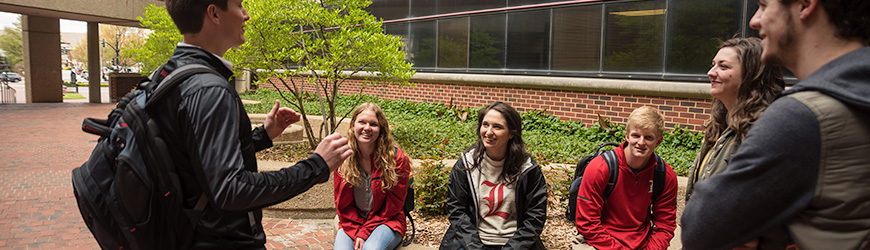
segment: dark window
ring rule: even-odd
[[[373,0],[371,5],[366,8],[371,14],[384,20],[400,19],[408,17],[409,11],[409,0]]]
[[[665,11],[665,0],[654,0],[652,1],[626,2],[626,3],[605,4],[606,12],[604,71],[643,72],[662,72],[662,58]]]
[[[411,12],[411,17],[417,17],[433,15],[437,13],[436,8],[437,0],[410,0]]]
[[[538,4],[545,3],[556,2],[565,1],[563,0],[508,0],[508,6],[518,6],[525,5]]]
[[[502,0],[438,0],[438,7],[437,9],[439,14],[443,14],[459,12],[479,10],[498,8],[505,7],[506,2]]]
[[[402,50],[406,52],[406,60],[410,61],[409,55],[407,51],[411,42],[409,38],[408,29],[409,24],[405,22],[401,23],[396,23],[384,24],[385,33],[390,35],[399,36],[403,44]]]
[[[601,45],[601,20],[602,4],[575,7],[554,9],[553,13],[554,17],[553,34],[553,55],[552,70],[599,71]]]
[[[715,55],[721,42],[730,38],[740,35],[742,0],[671,0],[668,6],[668,40],[666,60],[667,65],[666,72],[671,73],[696,74],[704,74],[709,70],[712,59]]]
[[[424,22],[415,22],[410,24],[411,29],[410,36],[411,44],[407,47],[408,56],[414,64],[415,67],[435,67],[436,29],[436,21],[426,21]]]
[[[746,37],[760,37],[758,30],[752,29],[749,25],[749,21],[750,23],[751,19],[758,9],[758,2],[756,1],[746,1],[745,11],[746,13],[746,18],[743,22],[744,27],[746,31]]]
[[[470,18],[470,24],[471,28],[470,37],[470,60],[469,64],[470,68],[504,68],[505,48],[505,26],[506,14],[497,14],[499,15],[476,16]]]
[[[507,68],[520,69],[548,69],[549,55],[549,48],[550,14],[550,10],[541,10],[537,11],[533,11],[513,13],[508,14],[507,63]]]
[[[468,56],[468,17],[458,18],[439,20],[438,30],[438,67],[445,68],[466,68]]]

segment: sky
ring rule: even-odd
[[[87,33],[87,23],[82,21],[77,21],[62,19],[60,19],[60,32],[81,33]],[[13,23],[17,22],[19,14],[13,13],[4,12],[0,12],[0,30],[6,27],[14,27]]]

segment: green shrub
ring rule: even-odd
[[[476,141],[474,130],[476,125],[477,113],[482,107],[459,109],[439,103],[415,103],[410,101],[381,99],[376,96],[364,95],[338,96],[336,112],[340,115],[348,115],[357,102],[375,102],[385,111],[395,138],[409,157],[420,159],[454,159],[459,157],[459,153]],[[606,127],[597,122],[586,128],[583,123],[576,121],[564,121],[544,111],[533,110],[521,113],[523,120],[523,138],[529,151],[540,164],[557,163],[575,164],[580,158],[591,153],[600,142],[624,142],[625,126],[611,123],[605,119]],[[663,143],[655,150],[675,171],[678,175],[686,175],[703,137],[703,133],[691,131],[683,127],[677,127],[666,132],[663,137]],[[275,99],[283,100],[277,91],[261,88],[256,91],[241,94],[243,99],[260,100],[261,104],[249,104],[245,106],[248,113],[267,113],[274,104]],[[320,115],[320,110],[315,96],[309,94],[303,97],[306,101],[303,108],[311,115]],[[457,118],[460,112],[468,112],[465,121]],[[282,105],[289,105],[282,101]],[[283,94],[290,98],[288,93]]]
[[[416,210],[420,213],[428,215],[440,215],[447,214],[447,185],[449,177],[450,168],[446,167],[441,161],[424,160],[414,176],[414,181],[416,200]]]

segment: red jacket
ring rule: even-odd
[[[652,186],[656,159],[651,157],[646,167],[636,174],[627,166],[624,150],[626,142],[615,149],[619,164],[619,174],[617,182],[605,205],[603,198],[603,191],[609,178],[608,169],[603,157],[597,157],[590,162],[585,171],[578,191],[577,210],[575,225],[588,244],[600,250],[607,249],[667,249],[670,241],[674,236],[676,213],[676,198],[678,187],[675,172],[666,164],[666,172],[663,192],[654,203],[652,199]],[[650,222],[656,225],[652,230]],[[650,208],[652,203],[652,215]]]
[[[367,219],[360,217],[354,199],[352,184],[344,182],[338,171],[334,171],[334,191],[336,208],[339,216],[339,225],[351,239],[361,238],[366,240],[377,226],[384,224],[404,236],[406,229],[406,223],[403,205],[407,192],[410,169],[409,159],[401,150],[397,150],[396,157],[396,170],[398,183],[386,192],[382,189],[381,172],[377,167],[373,168],[372,175],[372,207]]]

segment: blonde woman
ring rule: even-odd
[[[336,235],[334,246],[336,250],[350,249],[357,250],[366,249],[379,250],[396,248],[401,241],[406,229],[405,215],[402,208],[407,191],[410,169],[409,160],[397,146],[392,137],[384,112],[375,103],[363,103],[356,108],[352,115],[350,128],[347,136],[354,155],[348,158],[342,166],[334,172],[334,193],[340,228]]]

